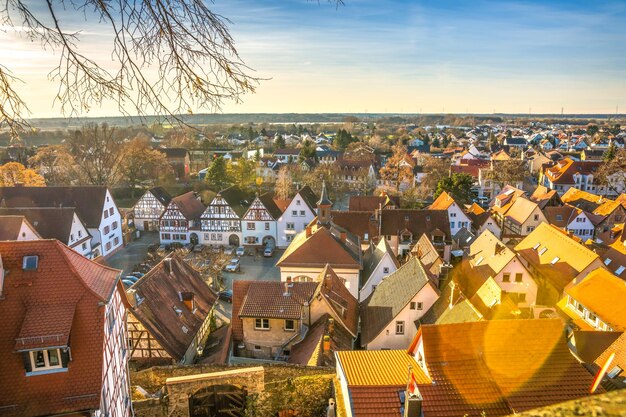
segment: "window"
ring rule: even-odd
[[[543,255],[547,250],[547,247],[542,248],[539,252],[539,255]]]
[[[383,273],[387,274],[389,273],[389,269],[388,267],[384,267],[383,269]]]
[[[265,230],[270,230],[270,224],[269,222],[265,222]]]
[[[292,210],[292,216],[297,216],[298,214],[297,210]]]
[[[30,371],[33,372],[44,371],[54,369],[59,369],[64,367],[62,363],[61,352],[59,348],[55,349],[32,351],[28,352],[29,356],[30,364]]]
[[[416,302],[410,302],[410,308],[411,310],[415,310],[416,308]]]
[[[626,269],[624,266],[620,266],[615,272],[615,275],[619,276]]]
[[[108,225],[104,227],[104,232],[105,236],[107,234],[109,234],[110,230],[110,228]]]
[[[503,276],[503,282],[510,282],[510,273],[504,273]]]
[[[576,222],[585,222],[586,220],[586,218],[584,218],[578,217],[576,220]]]
[[[607,374],[609,377],[610,378],[614,378],[618,376],[623,370],[618,366],[615,366],[612,370],[607,373]]]
[[[78,236],[79,238],[82,237],[82,232],[80,229],[78,232]]]
[[[262,347],[258,345],[254,345],[254,350],[258,351],[262,350]]]
[[[247,230],[255,230],[255,223],[249,222],[247,224]]]
[[[423,308],[423,303],[421,302],[417,302],[417,310],[422,310]]]
[[[119,237],[115,237],[114,240],[114,245],[116,245],[116,247],[119,243]]]
[[[270,319],[264,318],[259,318],[255,319],[255,329],[268,330],[270,329],[269,320]]]
[[[450,228],[454,228],[455,227],[455,223],[454,221],[450,221]]]
[[[111,217],[114,213],[114,209],[112,206],[109,210],[109,214]]]
[[[108,218],[109,214],[108,215],[108,210],[105,210],[104,213],[104,219]]]
[[[86,250],[87,249],[87,245],[86,243],[82,243],[82,250]]]
[[[523,278],[523,274],[521,273],[516,273],[515,278],[515,282],[519,283],[522,282]]]
[[[284,330],[289,331],[295,331],[295,324],[294,320],[285,320]]]
[[[403,335],[404,333],[404,321],[396,321],[396,334],[399,335]]]
[[[537,250],[539,248],[540,244],[539,242],[533,246],[533,250]]]
[[[117,220],[116,222],[115,220],[112,224],[112,230],[116,230],[118,226]]]
[[[556,257],[551,261],[551,265],[555,265],[560,259],[558,256]]]
[[[540,215],[536,214],[534,216],[534,221],[538,221],[539,220],[539,216]]]
[[[293,223],[286,223],[286,230],[295,230],[295,224]]]
[[[301,205],[301,201],[299,199],[297,200],[296,201],[296,205]]]
[[[305,211],[301,210],[300,212],[300,216],[305,216]]]
[[[70,241],[72,241],[73,243],[74,239],[74,234],[71,234],[70,237]]]
[[[453,218],[457,217],[456,216],[456,213],[450,213],[450,217]]]
[[[111,242],[107,242],[105,246],[105,247],[108,252],[111,248]]]
[[[38,256],[24,256],[23,259],[23,264],[22,269],[25,270],[36,270],[38,267]]]
[[[534,231],[535,227],[533,226],[527,226],[526,229],[527,233],[531,233],[530,232]]]

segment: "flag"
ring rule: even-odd
[[[594,380],[593,384],[590,388],[590,393],[593,394],[601,382],[615,356],[615,352],[612,352],[602,368],[599,371]]]
[[[419,395],[418,387],[418,383],[413,372],[411,370],[410,377],[408,387],[408,394],[412,396],[416,396]]]

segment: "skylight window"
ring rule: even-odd
[[[612,261],[612,259],[608,258],[606,260],[605,258],[604,264],[608,266]]]
[[[547,247],[542,248],[539,252],[539,255],[543,255],[547,250]]]
[[[539,247],[540,246],[540,242],[537,243],[537,244],[533,246],[533,250],[537,250]]]
[[[615,275],[619,275],[618,276],[626,270],[626,267],[622,266],[621,266],[615,271]]]
[[[551,261],[551,265],[553,265],[557,263],[560,259],[558,256],[556,257]]]
[[[479,257],[475,264],[476,265],[478,266],[484,259],[484,257],[480,256],[482,257]]]
[[[38,256],[24,256],[23,259],[23,270],[37,270],[38,264]]]

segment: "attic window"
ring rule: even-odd
[[[560,259],[558,256],[556,257],[551,261],[551,265],[553,265],[557,263]]]
[[[426,221],[430,221],[431,219],[431,217],[430,216],[426,216]]]
[[[37,270],[38,266],[38,256],[34,255],[35,256],[24,256],[23,259],[23,267],[22,265],[23,270]]]
[[[539,255],[543,255],[547,250],[547,247],[542,248],[539,252]]]
[[[179,298],[185,305],[188,309],[190,311],[195,311],[196,307],[195,301],[194,294],[190,292],[180,292],[179,294]]]
[[[138,294],[140,293],[135,293],[135,298],[136,304],[137,306],[141,304],[145,299],[145,297],[142,297]]]
[[[478,266],[484,259],[484,257],[480,256],[482,257],[479,257],[475,264],[476,265]]]
[[[540,242],[537,243],[537,244],[533,246],[533,250],[537,250],[539,247],[540,246]]]
[[[558,214],[556,216],[556,220],[558,221],[562,221],[563,219],[562,215]]]
[[[618,276],[626,270],[626,267],[622,266],[621,266],[615,271],[615,275],[619,275]]]
[[[174,306],[172,307],[175,312],[179,318],[182,314],[182,310],[176,306]]]
[[[612,261],[612,259],[608,258],[606,260],[605,258],[604,264],[608,266]]]

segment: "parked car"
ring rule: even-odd
[[[233,258],[227,266],[226,264],[225,270],[228,272],[240,272],[241,268],[239,259],[237,258]]]
[[[131,275],[137,278],[142,278],[145,274],[141,272],[133,272]]]
[[[264,257],[272,257],[274,252],[274,248],[271,246],[267,246],[264,251]]]
[[[229,246],[224,249],[224,254],[227,255],[233,255],[235,248],[233,246]]]
[[[128,275],[123,277],[123,280],[127,280],[132,282],[133,283],[137,282],[139,279],[140,278],[134,275]]]
[[[134,284],[134,282],[130,280],[126,279],[122,279],[122,282],[125,288],[128,288]]]
[[[232,303],[232,298],[233,294],[232,290],[223,290],[222,292],[221,290],[218,294],[219,299],[223,300],[229,303]]]
[[[245,255],[245,248],[243,246],[239,246],[236,250],[236,255],[240,257]]]

